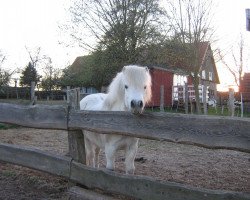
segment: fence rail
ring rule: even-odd
[[[138,116],[133,115],[127,112],[91,111],[78,111],[70,110],[66,107],[62,106],[48,106],[44,105],[26,106],[3,103],[0,106],[0,122],[1,122],[42,129],[80,130],[82,129],[89,130],[105,134],[117,134],[141,138],[195,145],[213,149],[231,149],[250,153],[250,118],[217,117],[179,114],[165,113],[148,113]]]
[[[179,200],[183,199],[198,200],[223,200],[227,199],[234,200],[246,200],[250,198],[250,195],[238,192],[223,191],[217,190],[201,189],[184,185],[182,184],[170,182],[160,182],[148,177],[139,176],[125,175],[105,170],[91,168],[79,163],[75,162],[71,158],[63,156],[58,156],[29,148],[22,147],[17,145],[5,144],[0,144],[0,160],[7,162],[24,166],[64,177],[70,180],[84,185],[90,188],[96,188],[103,189],[109,192],[121,193],[121,194],[138,198],[145,200],[156,200],[160,199]]]
[[[70,135],[76,133],[77,130],[84,129],[106,134],[118,134],[149,139],[170,141],[171,142],[196,145],[214,149],[220,148],[225,149],[232,149],[250,153],[250,118],[214,117],[178,114],[156,113],[146,113],[140,116],[136,116],[126,112],[106,112],[74,111],[68,107],[58,106],[47,106],[43,105],[25,106],[2,103],[0,106],[0,122],[7,123],[36,128],[47,129],[55,129],[68,130]],[[36,169],[65,177],[71,180],[91,188],[98,188],[142,199],[167,199],[171,200],[184,199],[209,199],[213,200],[232,199],[239,200],[244,199],[250,199],[250,194],[244,193],[214,190],[200,189],[180,184],[168,182],[160,182],[150,178],[138,176],[129,176],[103,170],[90,168],[77,162],[74,158],[54,155],[37,150],[10,144],[0,144],[0,160]]]

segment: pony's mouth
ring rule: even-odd
[[[143,113],[143,109],[139,108],[140,109],[134,109],[136,108],[132,109],[134,108],[131,109],[132,114],[137,115],[139,115]]]
[[[142,114],[142,113],[144,109],[144,104],[142,100],[132,100],[130,104],[130,109],[133,114],[138,115]]]

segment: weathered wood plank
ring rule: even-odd
[[[65,107],[61,106],[55,106],[39,105],[31,106],[19,105],[4,103],[0,103],[0,122],[14,124],[23,126],[36,128],[51,129],[60,129],[67,130],[67,110]]]
[[[29,148],[17,145],[8,144],[4,144],[0,143],[0,160],[6,162],[19,165],[46,172],[68,178],[70,175],[70,164],[72,159],[68,157],[63,157],[41,151],[42,150],[37,150],[33,148]]]
[[[158,140],[162,140],[179,143],[196,145],[215,149],[219,148],[237,150],[246,152],[250,152],[250,118],[244,118],[218,117],[179,114],[163,113],[145,113],[139,116],[133,115],[127,112],[101,112],[79,111],[70,113],[69,123],[68,125],[70,129],[83,129],[106,134],[118,134],[142,138]]]
[[[164,182],[156,181],[151,178],[140,176],[125,175],[100,169],[91,168],[71,160],[72,159],[64,156],[57,156],[38,150],[15,145],[5,144],[0,144],[0,160],[3,161],[39,170],[64,177],[77,183],[82,184],[90,188],[97,188],[112,192],[118,193],[129,196],[145,200],[166,200],[164,199],[173,200],[182,200],[186,199],[191,200],[224,200],[228,199],[233,200],[250,200],[250,194],[246,193],[201,189],[171,182]]]
[[[68,130],[68,136],[69,152],[70,156],[76,161],[83,164],[86,164],[85,143],[84,140],[84,136],[82,132],[82,130]],[[68,110],[70,114],[73,110],[73,112],[80,109],[79,107],[80,107],[79,103],[80,101],[80,88],[75,88],[77,89],[69,90],[67,92],[67,99],[69,99],[68,104]]]
[[[79,163],[73,161],[71,167],[71,180],[84,185],[90,188],[97,188],[102,189],[106,191],[117,193],[145,200],[167,200],[165,199],[172,200],[224,200],[228,199],[233,200],[243,200],[250,199],[250,195],[245,193],[212,190],[202,189],[192,187],[181,184],[170,182],[160,182],[150,178],[140,176],[124,175],[104,170],[99,170],[87,167]]]
[[[109,196],[97,193],[93,191],[82,188],[75,186],[73,187],[71,187],[68,192],[69,196],[68,200],[99,200],[118,200],[114,198]]]
[[[69,153],[71,158],[76,161],[83,164],[86,164],[85,144],[84,140],[84,136],[82,132],[82,130],[69,130],[68,133]]]
[[[81,111],[77,112],[72,110],[67,118],[67,109],[62,106],[47,106],[43,105],[31,106],[25,106],[2,103],[0,105],[0,122],[15,124],[28,127],[54,129],[75,130],[84,129],[106,134],[118,134],[142,138],[158,140],[163,140],[172,142],[202,146],[208,148],[217,148],[237,150],[245,152],[250,152],[250,118],[244,118],[218,117],[164,113],[147,113],[137,116],[127,112],[101,112]],[[67,119],[69,116],[69,122]]]

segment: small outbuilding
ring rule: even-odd
[[[172,68],[166,66],[162,67],[156,67],[152,66],[154,67],[149,67],[152,78],[152,99],[148,106],[151,107],[160,107],[161,90],[163,90],[163,94],[164,102],[163,107],[172,107],[175,102],[181,101],[183,102],[185,98],[185,83],[187,83],[188,93],[188,99],[191,101],[195,100],[194,88],[190,74],[181,69],[177,67],[170,67]],[[199,85],[200,93],[200,102],[203,103],[204,94],[202,93],[207,93],[206,100],[217,100],[217,84],[220,84],[218,74],[213,55],[209,42],[202,42],[199,47],[200,53],[200,87]],[[163,87],[164,89],[160,89]]]

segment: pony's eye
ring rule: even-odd
[[[128,89],[128,87],[129,86],[125,85],[125,89]]]
[[[148,86],[144,86],[144,89],[148,88],[146,87]]]

